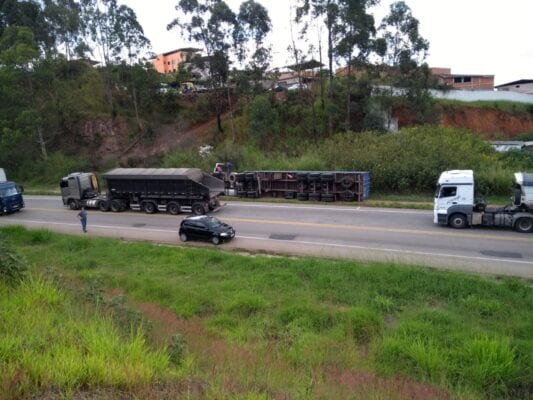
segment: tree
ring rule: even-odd
[[[85,35],[96,46],[105,65],[109,65],[113,61],[119,63],[123,58],[123,52],[127,49],[127,56],[130,62],[137,57],[142,49],[149,47],[150,42],[144,35],[143,29],[136,19],[136,15],[132,9],[123,5],[119,6],[116,0],[81,0],[82,24],[82,28]]]
[[[435,86],[437,82],[432,77],[426,64],[423,64],[429,49],[429,42],[419,34],[419,21],[413,16],[410,8],[402,0],[390,5],[390,12],[383,20],[379,28],[380,37],[375,43],[375,48],[383,63],[382,79],[388,84],[388,89],[380,89],[377,97],[390,118],[392,106],[395,102],[394,97],[394,88],[402,88],[403,97],[409,108],[416,116],[417,122],[427,122],[434,117],[433,102],[429,93],[428,89]]]
[[[253,0],[248,0],[240,5],[239,12],[237,19],[238,23],[237,28],[234,33],[235,42],[237,46],[238,56],[239,61],[243,62],[246,58],[247,52],[247,42],[252,41],[254,45],[248,68],[251,72],[251,76],[257,86],[268,66],[270,58],[271,48],[264,46],[264,41],[266,37],[271,30],[271,21],[267,11],[261,4],[257,3]]]
[[[377,4],[378,0],[339,0],[339,24],[335,26],[335,35],[340,38],[335,49],[336,53],[346,61],[347,67],[346,91],[347,93],[345,130],[350,129],[350,125],[352,97],[351,89],[353,77],[352,74],[352,67],[354,63],[359,66],[366,65],[368,60],[369,55],[373,48],[373,38],[376,32],[373,16],[366,11],[369,7]]]
[[[70,59],[75,53],[76,48],[81,44],[81,23],[80,14],[81,10],[80,5],[73,0],[44,0],[44,7],[43,14],[53,40],[55,53],[60,53],[59,47],[63,47],[66,58]]]
[[[237,49],[237,58],[243,60],[246,54],[246,43],[252,38],[257,47],[254,55],[257,65],[265,65],[268,55],[262,45],[264,38],[270,29],[270,25],[267,11],[260,5],[251,0],[241,5],[240,14],[236,15],[223,0],[182,0],[174,7],[181,15],[168,24],[167,29],[179,28],[182,35],[186,35],[188,39],[202,45],[207,55],[206,60],[212,87],[220,97],[216,109],[218,128],[219,132],[223,132],[221,121],[223,97],[220,89],[224,87],[228,81],[231,62],[231,49]],[[230,98],[228,89],[227,101],[230,108]]]

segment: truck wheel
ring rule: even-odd
[[[195,215],[202,215],[206,214],[204,205],[201,203],[194,203],[192,206],[192,213]]]
[[[183,242],[186,242],[188,240],[188,236],[184,233],[180,233],[179,238],[180,236],[180,240]]]
[[[180,208],[178,204],[173,202],[168,204],[167,205],[167,210],[171,215],[175,215],[179,214],[180,210]]]
[[[466,227],[467,225],[467,219],[465,215],[461,214],[454,214],[450,217],[449,221],[449,225],[454,228],[457,229],[462,229]]]
[[[219,243],[221,242],[219,237],[217,236],[213,236],[211,241],[213,241],[211,242],[215,245],[221,244]]]
[[[109,211],[109,205],[107,201],[103,200],[99,202],[98,205],[99,210],[105,212]]]
[[[533,232],[533,218],[528,218],[522,217],[517,220],[515,224],[515,230],[521,233],[528,233]]]
[[[122,203],[118,200],[112,200],[110,206],[110,210],[113,212],[120,212],[122,207],[121,204]]]
[[[351,187],[354,183],[354,182],[352,178],[348,176],[344,177],[343,177],[341,181],[341,185],[345,188],[347,188]]]
[[[144,211],[149,214],[152,214],[156,212],[157,208],[154,202],[145,202],[143,206]]]
[[[68,201],[69,208],[72,210],[77,210],[79,208],[79,204],[77,200],[72,199]]]

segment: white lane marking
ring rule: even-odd
[[[317,246],[327,246],[337,248],[348,248],[362,250],[366,250],[413,255],[439,257],[464,259],[474,261],[504,262],[507,263],[529,265],[533,265],[533,261],[524,261],[507,259],[457,255],[444,253],[439,253],[425,252],[384,248],[354,245],[348,245],[320,242],[298,241],[290,241],[290,242],[267,238],[252,236],[239,236],[235,238],[250,239],[250,240],[278,242],[288,244],[299,244]],[[166,233],[178,233],[177,231],[157,229],[143,228],[123,227],[99,225],[91,225],[95,228],[112,229],[124,229],[136,231]],[[67,223],[49,222],[26,220],[26,222],[47,225],[56,225],[79,226],[79,224]]]
[[[349,248],[361,250],[368,250],[386,252],[397,253],[411,255],[416,255],[438,257],[455,258],[479,261],[502,262],[521,264],[529,265],[533,265],[533,261],[524,261],[505,259],[473,256],[453,255],[455,254],[425,252],[405,250],[386,248],[381,248],[364,246],[354,245],[347,245],[330,243],[302,241],[291,240],[290,242],[280,240],[250,236],[243,236],[239,235],[238,238],[254,240],[266,241],[281,242],[289,244],[293,243],[317,246],[327,246],[341,248]]]
[[[396,214],[420,214],[425,215],[434,213],[429,210],[399,209],[389,209],[369,207],[363,207],[359,206],[349,207],[336,206],[332,205],[327,207],[302,205],[277,204],[259,203],[234,202],[227,202],[227,205],[234,207],[263,208],[297,210],[326,211],[352,212],[356,211],[363,212],[395,213]],[[62,205],[61,197],[45,196],[24,196],[25,198],[32,200],[58,200],[60,205]],[[48,209],[40,209],[44,211]],[[37,208],[32,208],[37,210]]]

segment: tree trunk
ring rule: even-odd
[[[46,142],[43,135],[42,128],[39,126],[37,129],[38,139],[38,143],[40,144],[42,156],[43,156],[44,161],[47,161],[48,158],[46,146]]]

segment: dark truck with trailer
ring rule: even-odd
[[[226,186],[233,190],[232,194],[241,197],[251,198],[266,197],[282,197],[288,199],[296,199],[302,201],[310,200],[327,202],[344,201],[362,201],[368,199],[370,192],[370,173],[357,171],[256,171],[250,172],[230,174]]]
[[[195,168],[118,168],[107,172],[103,175],[107,189],[106,193],[101,193],[96,175],[92,173],[75,172],[61,179],[60,185],[63,204],[74,210],[84,207],[89,208],[95,208],[105,211],[121,212],[127,209],[144,211],[149,214],[161,211],[175,215],[181,212],[191,212],[197,215],[201,215],[214,210],[220,206],[218,196],[224,192],[224,182]]]

